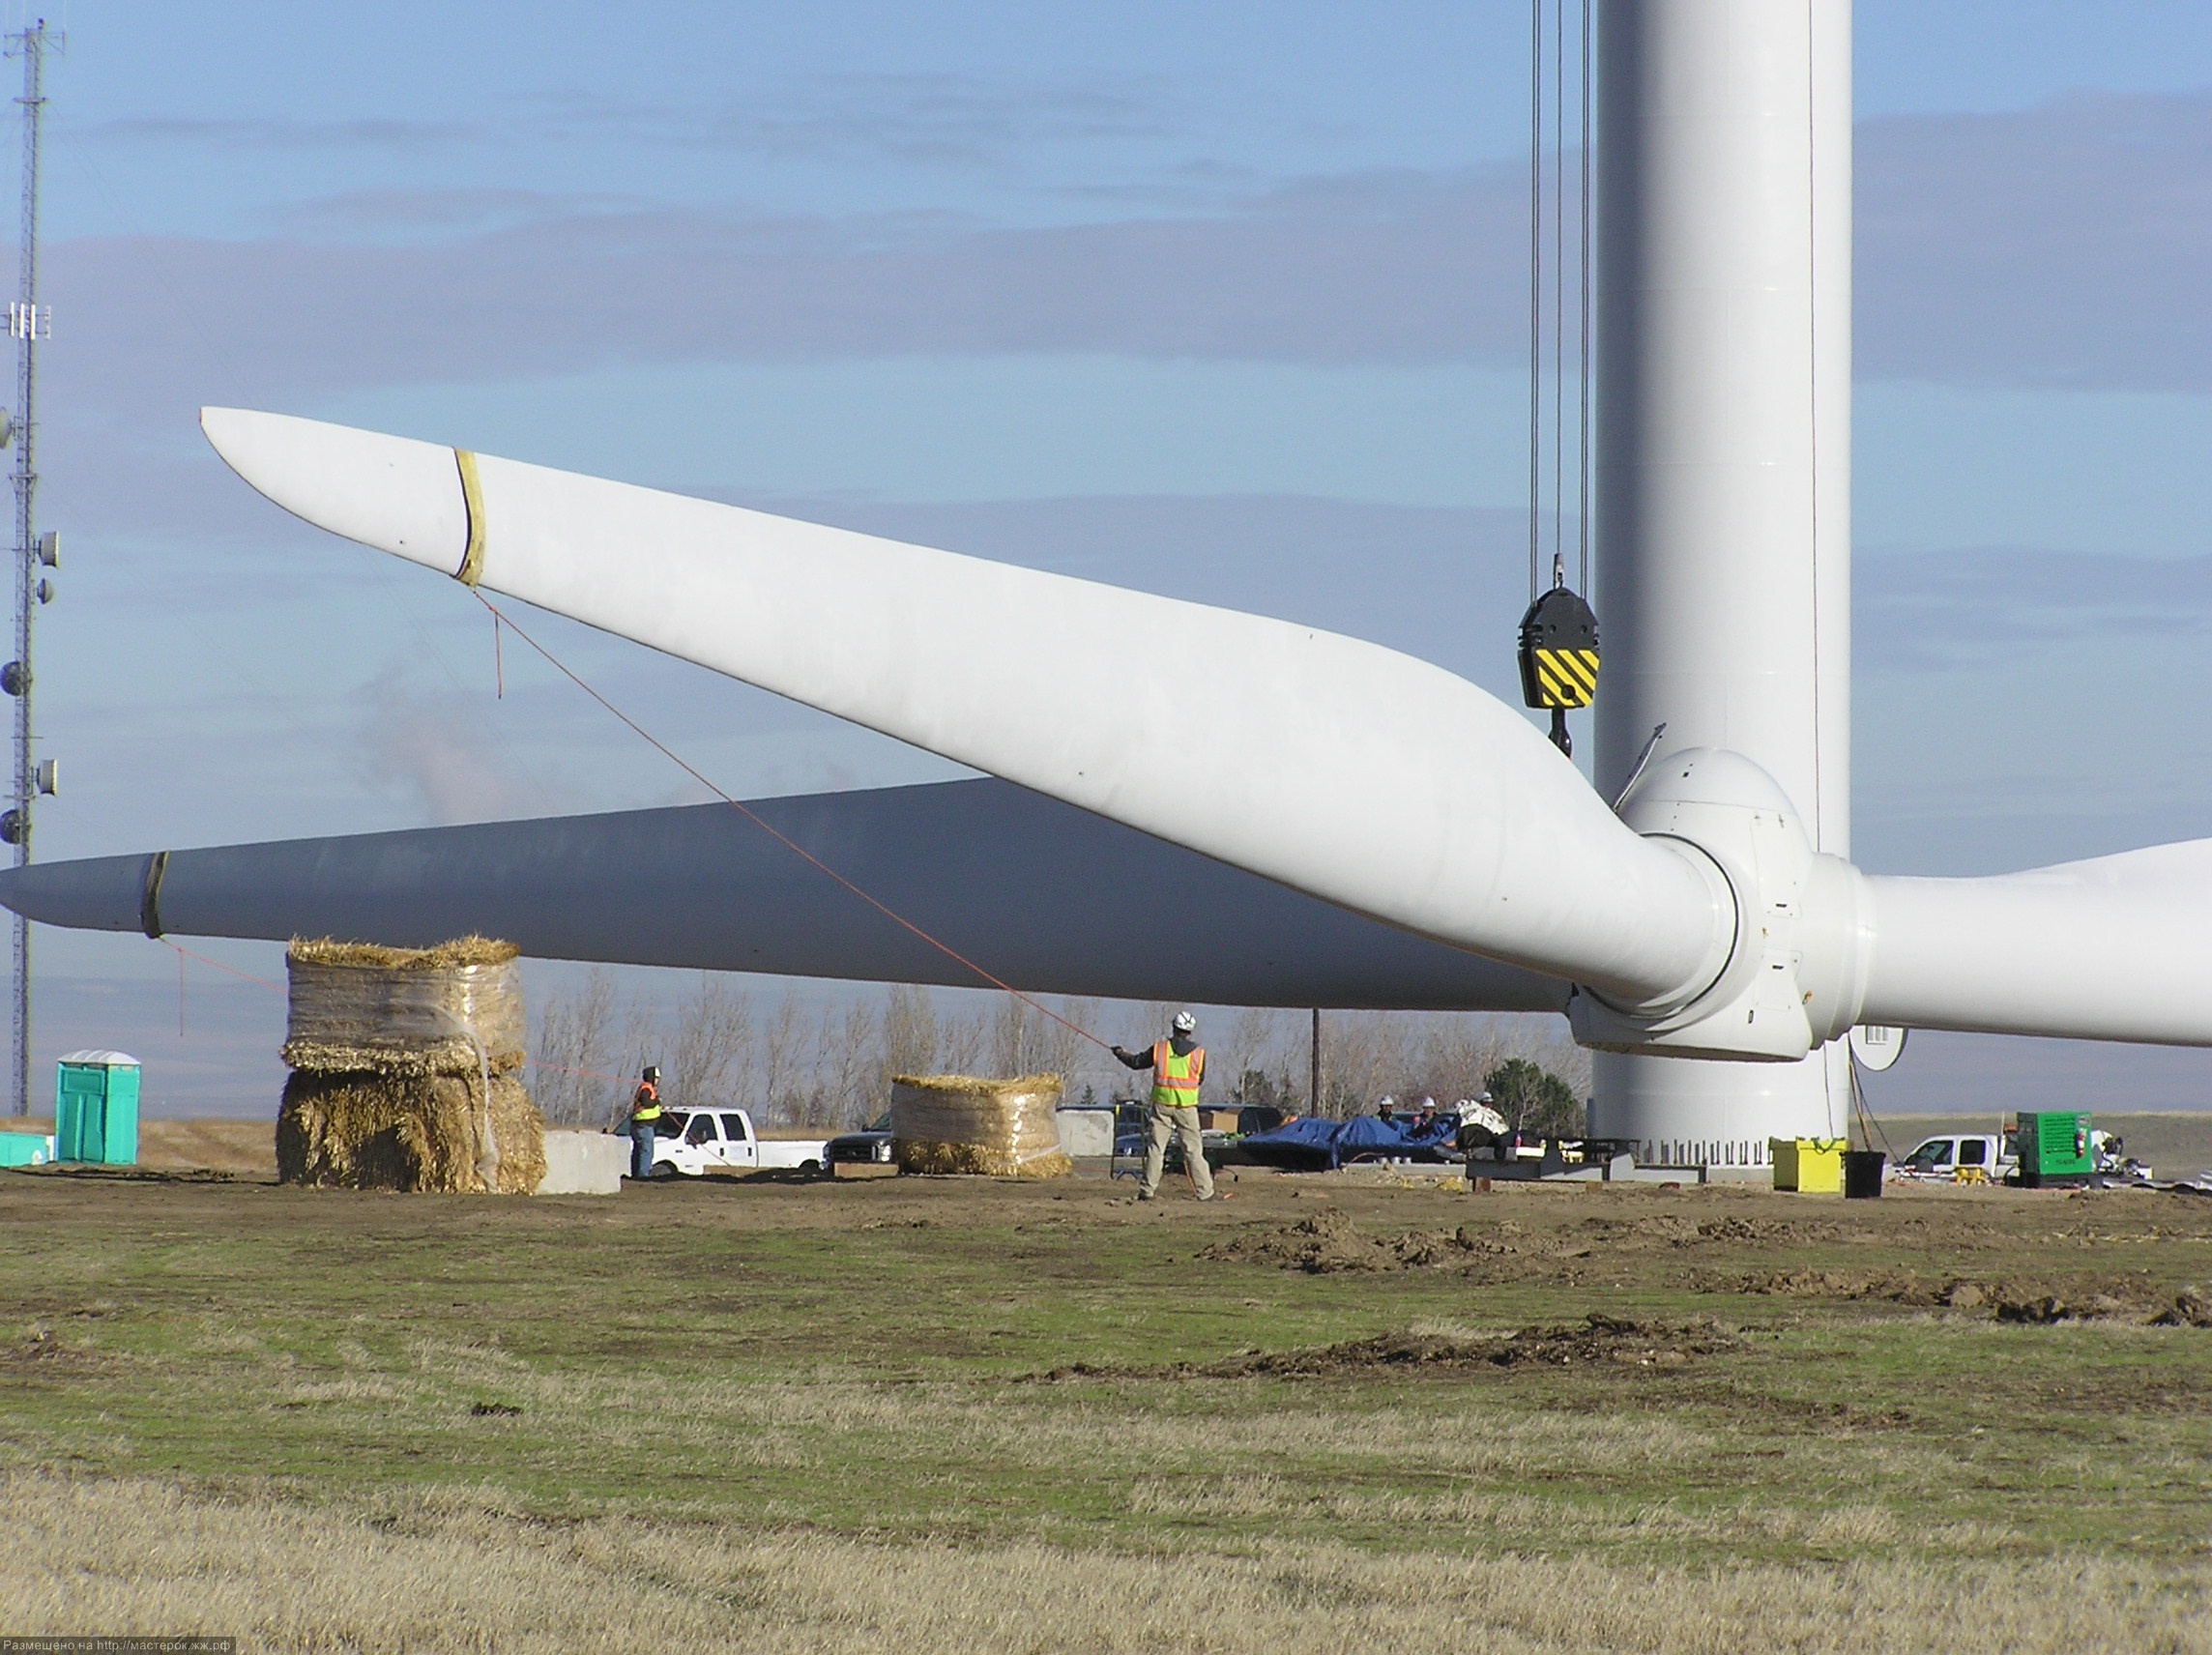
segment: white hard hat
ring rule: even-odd
[[[1173,1031],[1179,1033],[1188,1033],[1195,1031],[1196,1024],[1194,1015],[1188,1011],[1181,1011],[1175,1015],[1172,1024]]]

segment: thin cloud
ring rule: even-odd
[[[630,141],[733,152],[778,160],[884,161],[965,169],[1009,167],[1039,145],[1146,140],[1173,132],[1182,107],[1164,81],[1153,78],[1021,82],[947,73],[825,74],[722,105],[690,106],[612,100],[580,90],[531,100],[503,126],[539,137],[590,133],[596,141]]]
[[[2001,114],[1896,117],[1861,124],[1857,148],[1858,369],[1869,376],[2007,386],[2197,391],[2212,387],[2212,91],[2169,96],[2078,95]]]
[[[352,190],[290,204],[274,217],[280,228],[325,237],[400,233],[480,233],[515,224],[600,213],[636,211],[642,203],[636,196],[564,194],[516,189],[420,189],[383,188]]]
[[[485,128],[472,123],[381,119],[318,121],[279,118],[212,118],[178,116],[155,116],[93,123],[75,129],[73,135],[84,141],[114,144],[194,144],[228,150],[266,150],[416,149],[472,142],[485,136]]]
[[[768,156],[845,160],[880,158],[908,162],[967,167],[1004,165],[1037,144],[1165,136],[1173,128],[1173,102],[1159,83],[1017,85],[956,74],[850,74],[818,77],[777,101],[726,110],[696,122],[694,142]]]
[[[2212,558],[2168,559],[2011,547],[1984,547],[1936,553],[1861,552],[1856,560],[1853,624],[1857,665],[1880,671],[1927,672],[1976,669],[2039,647],[2099,638],[2175,641],[2212,629]]]
[[[425,381],[482,381],[585,370],[612,362],[780,361],[1074,351],[1145,357],[1319,363],[1518,361],[1522,353],[1517,189],[1508,168],[1433,179],[1393,174],[1264,196],[1238,214],[1007,231],[918,215],[843,222],[682,210],[571,213],[479,232],[351,242],[292,236],[252,241],[126,239],[63,243],[48,254],[49,289],[71,319],[71,348],[48,359],[70,403],[135,422],[215,398],[298,398],[348,388]],[[578,317],[620,315],[620,328],[581,328]]]
[[[526,191],[367,191],[305,205],[288,233],[256,241],[121,240],[64,242],[49,251],[49,283],[72,334],[49,360],[73,405],[133,424],[216,397],[289,400],[377,384],[509,380],[634,362],[828,361],[889,356],[1065,353],[1334,364],[1469,363],[1514,368],[1526,360],[1526,180],[1516,165],[1442,173],[1375,172],[1318,178],[1089,223],[1008,229],[935,212],[836,219],[538,196]],[[2019,113],[1878,119],[1860,131],[1857,366],[1862,377],[2033,387],[2212,390],[2212,92],[2183,97],[2069,99]],[[1015,130],[1027,116],[953,86],[926,112],[946,130]],[[620,328],[578,327],[584,315],[620,316]]]

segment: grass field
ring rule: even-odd
[[[389,1197],[281,1189],[248,1177],[116,1178],[0,1175],[8,1263],[0,1299],[0,1632],[220,1633],[266,1649],[1251,1650],[2212,1650],[2212,1200],[2122,1192],[1899,1191],[1869,1205],[1724,1188],[1501,1189],[1242,1175],[1232,1205],[1133,1204],[1102,1179],[683,1183],[597,1200]]]

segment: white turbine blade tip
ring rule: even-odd
[[[459,569],[469,542],[468,508],[453,449],[290,416],[210,406],[201,410],[202,431],[223,460],[258,492],[304,520],[345,537],[451,573]]]

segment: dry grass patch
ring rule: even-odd
[[[0,1581],[14,1633],[238,1635],[245,1648],[279,1652],[358,1649],[562,1651],[885,1652],[958,1648],[975,1654],[1203,1650],[1228,1655],[1303,1655],[1383,1648],[1413,1655],[1478,1648],[1503,1655],[1702,1655],[1878,1648],[1904,1655],[2080,1655],[2212,1652],[2205,1581],[2154,1581],[2124,1566],[2061,1557],[2003,1566],[1775,1565],[1683,1571],[1517,1555],[1501,1532],[1498,1552],[1470,1557],[1410,1553],[1390,1561],[1331,1546],[1271,1547],[1253,1556],[1202,1549],[1145,1555],[1014,1545],[966,1548],[806,1534],[758,1534],[740,1524],[531,1524],[497,1497],[459,1489],[368,1509],[306,1509],[262,1499],[208,1497],[151,1481],[85,1483],[20,1475],[0,1486]]]

